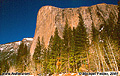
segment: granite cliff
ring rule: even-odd
[[[72,29],[72,27],[76,27],[78,25],[79,19],[78,17],[80,13],[82,15],[82,19],[84,22],[86,29],[87,27],[87,32],[89,35],[89,39],[90,37],[91,31],[91,27],[93,23],[95,27],[98,31],[100,29],[100,25],[105,23],[109,23],[106,21],[110,18],[108,17],[111,16],[115,24],[117,23],[118,13],[118,6],[116,5],[101,3],[103,4],[99,4],[87,7],[71,8],[63,8],[65,9],[55,7],[53,6],[44,6],[41,8],[39,10],[37,15],[36,28],[32,44],[30,50],[31,56],[33,55],[35,47],[36,47],[37,40],[38,36],[39,36],[41,40],[43,36],[45,44],[45,46],[49,45],[49,40],[52,34],[53,36],[54,34],[55,29],[57,26],[59,33],[59,35],[62,39],[62,33],[65,25],[66,19],[68,20],[68,24]]]

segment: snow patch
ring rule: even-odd
[[[1,48],[0,48],[1,51],[5,49]]]
[[[20,45],[21,43],[21,41],[17,41],[19,42],[15,42],[15,44]]]
[[[12,48],[10,51],[14,51]]]
[[[33,38],[25,38],[22,40],[33,41]]]
[[[99,42],[104,42],[104,40],[99,40]]]
[[[31,45],[29,44],[31,43],[26,43],[27,46]]]
[[[99,31],[100,32],[104,29],[104,25]]]
[[[4,44],[7,46],[10,46],[11,44],[12,43],[8,44]]]

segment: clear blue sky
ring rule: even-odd
[[[62,8],[68,8],[72,7],[72,8],[76,7],[85,6],[89,6],[101,3],[113,4],[117,5],[117,1],[119,0],[0,0],[0,44],[2,44],[10,42],[19,41],[26,37],[33,37],[34,35],[36,25],[37,13],[39,9],[43,6],[48,5],[50,5]]]

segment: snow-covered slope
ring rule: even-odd
[[[23,40],[22,41],[18,41],[4,44],[0,44],[0,48],[1,52],[7,52],[12,51],[16,52],[18,50],[19,46],[22,42],[27,45],[28,49],[29,49],[32,43],[33,39],[34,38],[23,38]]]

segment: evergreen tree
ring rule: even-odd
[[[53,36],[51,36],[48,47],[48,49],[50,52],[53,44]]]
[[[51,54],[53,43],[53,36],[51,36],[48,47],[48,65],[47,69],[48,67],[48,72],[51,72],[52,68],[51,69],[52,63],[52,58],[51,60],[52,56]]]
[[[48,49],[46,49],[46,56],[47,54],[46,59],[46,64],[47,62],[46,66],[47,64],[46,68],[46,72],[47,74],[50,73],[50,68],[49,64],[50,60],[50,50]]]
[[[22,42],[19,47],[17,54],[17,60],[16,64],[17,66],[16,67],[19,72],[22,72],[26,70],[27,62],[28,60],[27,59],[28,53],[27,46]]]
[[[68,54],[68,70],[69,72],[73,72],[74,62],[74,58],[75,60],[74,56],[75,50],[74,51],[74,46],[73,33],[71,29],[71,27],[69,27],[68,30],[68,52],[67,50]]]
[[[76,60],[75,61],[76,61],[76,67],[77,69],[81,66],[79,63],[83,64],[84,63],[84,64],[86,63],[86,59],[87,59],[88,47],[89,46],[88,36],[86,31],[86,28],[84,27],[84,23],[82,19],[82,17],[81,14],[79,14],[79,22],[77,28],[76,28],[76,32],[75,32],[75,58]],[[79,60],[79,59],[81,59]],[[80,61],[80,60],[82,60]]]
[[[72,70],[74,73],[76,68],[75,65],[75,31],[76,31],[74,27],[73,28],[71,41],[71,63],[70,63],[72,66]]]
[[[11,66],[16,66],[17,58],[17,57],[16,53],[12,53],[14,54],[10,57],[11,61],[10,62]]]
[[[35,50],[33,55],[33,59],[35,63],[35,68],[37,72],[38,68],[37,70],[38,67],[38,64],[41,64],[41,57],[42,53],[41,55],[41,50],[40,37],[38,37],[38,39]]]
[[[1,66],[0,64],[0,74],[7,72],[8,73],[10,67],[8,63],[9,63],[8,60],[4,59],[3,58],[1,62],[0,60],[1,64],[0,62]]]
[[[119,9],[118,16],[118,20],[117,25],[115,29],[116,30],[115,33],[117,33],[116,36],[117,41],[118,39],[119,50],[120,48],[120,0],[118,3],[118,11]]]
[[[42,61],[41,65],[41,69],[42,73],[45,73],[46,75],[46,63],[47,65],[46,61],[47,62],[46,58],[47,54],[46,56],[47,49],[45,47],[44,37],[42,37],[41,44],[41,54],[42,52],[41,59],[41,63]]]
[[[64,53],[63,57],[65,57],[63,60],[64,63],[67,63],[66,71],[67,73],[70,69],[70,59],[69,61],[70,57],[70,53],[71,39],[71,28],[68,27],[68,22],[66,18],[66,22],[65,27],[63,32],[63,36],[64,48],[63,53],[64,51],[63,55]]]
[[[0,74],[5,73],[3,72],[8,72],[10,67],[13,66],[15,66],[16,60],[16,54],[12,51],[8,52],[10,51],[7,52],[3,50],[4,51],[0,53]]]
[[[95,27],[93,23],[92,24],[92,41],[94,41],[98,40],[98,36],[99,32]]]
[[[18,71],[21,72],[25,71],[24,70],[23,64],[24,64],[23,60],[24,52],[24,43],[22,42],[19,47],[17,54],[17,66],[16,66]]]
[[[48,66],[48,62],[49,64],[48,59],[48,53],[49,53],[45,46],[44,39],[44,37],[42,37],[41,45],[41,49],[42,57],[41,55],[42,67],[42,72],[46,75],[48,72],[48,68],[49,70]]]
[[[119,0],[118,5],[118,11],[119,9],[118,16],[118,21],[116,26],[115,27],[114,33],[115,35],[115,40],[116,40],[118,45],[117,54],[118,54],[117,59],[118,67],[120,71],[120,60],[119,62],[120,58],[120,0]]]
[[[30,58],[29,60],[30,56],[30,50],[28,50],[27,45],[24,45],[24,69],[25,71],[28,67],[30,62]]]
[[[63,33],[64,43],[66,49],[68,46],[68,22],[66,18],[66,22]]]
[[[119,51],[120,45],[119,47],[120,43],[120,34],[119,36],[120,32],[119,29],[120,31],[120,13],[119,11],[118,14],[118,21],[116,26],[115,23],[113,19],[114,19],[114,17],[112,13],[113,12],[110,12],[109,17],[108,21],[107,19],[108,23],[107,25],[104,25],[103,34],[101,37],[104,37],[104,46],[106,50],[106,51],[109,55],[109,50],[107,46],[108,46],[108,42],[107,42],[109,38],[109,41],[111,41],[112,45],[114,41],[114,53],[116,54],[115,57],[116,57],[119,69],[120,69],[120,65],[119,61],[120,57],[118,53],[119,53]],[[120,2],[118,2],[118,10],[120,11]],[[109,61],[106,62],[109,64]],[[105,56],[105,58],[106,58],[106,57]]]
[[[48,72],[48,68],[47,70],[48,64],[47,53],[47,49],[44,49],[43,56],[44,61],[43,62],[43,70],[44,68],[43,73],[45,73],[45,76]]]
[[[114,31],[115,25],[114,22],[113,18],[114,19],[112,12],[111,11],[109,15],[109,19],[108,19],[106,23],[105,21],[105,23],[101,25],[100,29],[101,37],[103,40],[106,40],[107,36],[108,37],[112,39],[114,39],[114,34],[115,36]],[[108,23],[107,24],[107,22],[108,22]]]
[[[53,42],[51,47],[50,58],[50,62],[49,62],[51,66],[50,67],[51,73],[57,73],[57,58],[61,57],[60,56],[60,48],[61,38],[59,37],[57,28],[56,28],[54,33]]]

